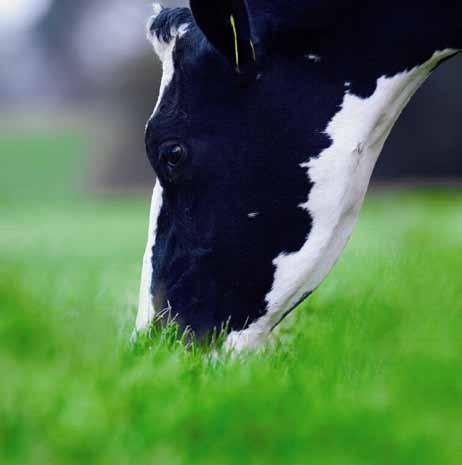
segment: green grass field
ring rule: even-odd
[[[85,167],[78,156],[85,144],[71,135],[19,135],[0,138],[0,353],[0,463],[7,465],[84,464],[135,465],[269,465],[378,464],[461,465],[462,457],[462,191],[371,193],[354,236],[338,265],[316,294],[284,322],[276,341],[266,352],[232,360],[223,356],[214,361],[199,349],[188,350],[165,332],[132,348],[128,342],[134,320],[141,259],[147,227],[147,200],[134,198],[95,199],[75,192]]]

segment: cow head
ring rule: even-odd
[[[198,337],[227,325],[232,331],[230,344],[252,345],[275,326],[300,300],[315,289],[335,263],[353,228],[374,164],[391,128],[408,99],[438,62],[456,52],[448,43],[437,44],[408,43],[408,47],[377,59],[387,46],[375,33],[366,44],[355,32],[354,11],[338,7],[334,18],[323,9],[302,8],[298,16],[311,19],[305,24],[287,21],[264,8],[251,18],[245,0],[191,1],[191,9],[158,9],[149,24],[148,35],[164,67],[159,99],[146,131],[147,154],[158,179],[154,194],[144,284],[145,298],[157,313],[167,308],[182,328],[188,328]],[[145,317],[139,328],[151,320]]]

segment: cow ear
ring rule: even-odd
[[[254,69],[256,61],[255,49],[252,41],[249,16],[247,6],[245,0],[190,0],[191,9],[196,23],[213,47],[226,57],[238,74],[242,74],[247,73]]]

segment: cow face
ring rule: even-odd
[[[246,38],[234,36],[233,26],[223,23],[223,35],[215,43],[223,44],[218,51],[196,25],[188,10],[162,10],[149,27],[155,48],[163,62],[164,76],[159,104],[148,124],[146,136],[147,153],[158,178],[161,204],[156,221],[156,237],[152,255],[152,293],[156,310],[170,308],[180,326],[189,327],[197,336],[226,325],[233,329],[241,329],[266,313],[265,297],[271,289],[274,276],[273,259],[281,253],[300,249],[309,230],[311,218],[298,206],[306,201],[309,184],[304,169],[299,167],[308,149],[302,133],[287,129],[298,127],[301,115],[287,103],[288,93],[301,92],[294,84],[293,89],[285,89],[291,68],[269,69],[262,75],[256,62],[257,44],[253,44],[249,35],[247,17],[236,15],[236,28],[246,24]],[[325,144],[325,136],[319,135],[317,146]],[[282,120],[288,128],[281,127]]]
[[[154,196],[141,300],[154,307],[141,312],[140,328],[150,322],[153,313],[167,309],[182,328],[189,328],[197,337],[226,326],[236,333],[245,329],[256,340],[267,333],[299,302],[317,287],[334,264],[350,235],[362,203],[375,162],[396,119],[413,93],[438,63],[457,51],[449,47],[419,46],[395,52],[394,60],[376,61],[380,43],[354,49],[361,37],[352,33],[345,42],[332,37],[328,26],[333,19],[322,11],[320,18],[327,17],[326,27],[319,33],[318,22],[308,35],[301,35],[297,27],[291,28],[283,41],[267,27],[249,19],[246,2],[237,0],[215,2],[191,1],[192,12],[188,9],[158,9],[150,23],[148,35],[164,67],[159,99],[146,131],[147,154],[158,178]],[[371,66],[362,66],[367,59]]]

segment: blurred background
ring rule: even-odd
[[[89,0],[0,0],[0,155],[3,167],[0,171],[0,201],[10,196],[44,195],[47,190],[63,192],[71,185],[85,192],[103,194],[147,191],[152,186],[153,176],[144,154],[143,136],[144,126],[155,104],[161,69],[144,37],[145,22],[152,9],[148,0],[101,0],[97,2]],[[459,129],[462,113],[462,59],[456,59],[440,68],[419,92],[417,97],[406,110],[387,145],[377,167],[374,178],[376,183],[455,183],[462,175],[462,134]],[[163,0],[165,5],[172,6],[187,2]]]
[[[462,56],[438,69],[407,108],[391,136],[374,175],[375,191],[369,195],[353,238],[342,259],[321,289],[287,323],[274,356],[245,359],[209,357],[175,342],[168,330],[134,347],[127,345],[135,322],[142,258],[147,237],[149,202],[154,176],[144,153],[144,126],[156,102],[161,69],[145,37],[145,23],[152,10],[149,0],[0,0],[0,374],[0,465],[62,464],[165,465],[306,464],[461,464],[462,413],[462,289],[460,285],[462,238],[462,133]]]

